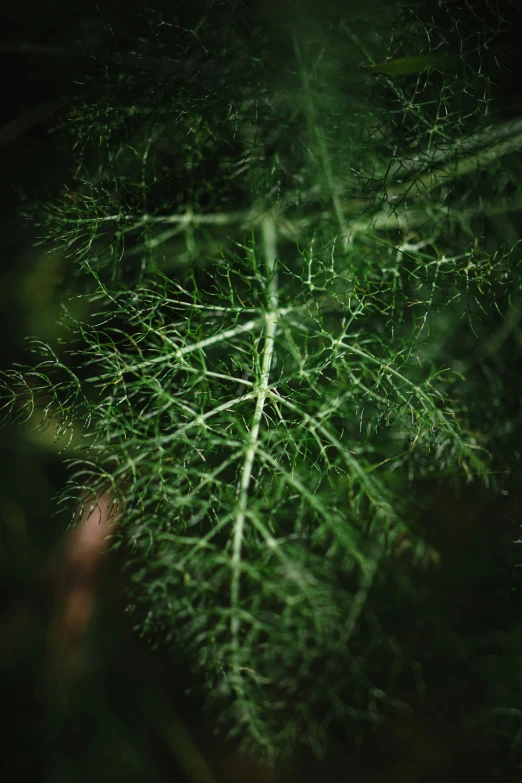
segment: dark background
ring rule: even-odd
[[[244,758],[215,734],[213,718],[204,713],[198,697],[185,694],[191,676],[173,651],[154,650],[137,636],[126,612],[125,571],[119,556],[106,557],[89,587],[96,600],[75,677],[54,656],[52,637],[63,600],[63,564],[67,549],[66,517],[56,515],[53,498],[66,478],[65,462],[50,446],[13,426],[0,430],[0,641],[0,691],[4,707],[3,758],[7,765],[6,781],[147,781],[151,783],[191,780],[183,773],[179,747],[187,730],[219,781],[382,781],[402,783],[468,779],[477,781],[522,779],[516,733],[522,730],[522,636],[518,560],[520,470],[520,433],[514,432],[506,448],[513,448],[513,471],[502,494],[471,488],[458,494],[446,486],[427,486],[428,508],[424,522],[441,549],[443,566],[422,583],[426,596],[415,609],[437,619],[436,628],[446,630],[443,640],[432,630],[421,631],[412,610],[390,609],[393,631],[427,661],[424,686],[400,694],[415,710],[398,716],[377,733],[362,731],[357,740],[337,740],[324,763],[303,754],[292,767],[269,772]],[[67,179],[68,153],[58,148],[52,130],[63,109],[58,108],[6,141],[0,147],[0,362],[3,369],[25,360],[25,335],[52,336],[57,307],[56,285],[61,263],[32,247],[33,229],[19,218],[20,190],[34,198],[58,191]],[[2,10],[0,61],[4,88],[0,111],[0,129],[35,107],[75,93],[75,81],[95,74],[98,64],[87,56],[70,57],[59,50],[68,47],[122,49],[141,24],[131,11],[145,7],[139,2],[70,2],[55,0],[37,4],[23,0]],[[503,9],[507,33],[496,43],[505,71],[497,77],[496,110],[500,119],[522,114],[521,47],[512,30],[518,29],[520,13],[514,4]],[[118,34],[109,37],[103,22],[110,22]],[[35,50],[39,46],[56,47],[55,52]],[[514,386],[522,380],[512,369]],[[505,708],[505,712],[483,712],[490,708]],[[33,50],[17,48],[29,43]]]

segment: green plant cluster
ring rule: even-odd
[[[56,128],[61,143],[76,156],[70,181],[57,198],[24,207],[46,249],[64,254],[68,266],[62,337],[53,345],[33,340],[34,364],[5,373],[3,387],[7,414],[27,419],[39,411],[41,426],[58,425],[58,435],[84,433],[60,501],[74,512],[79,499],[110,487],[121,514],[114,544],[127,550],[134,584],[132,602],[140,630],[181,647],[204,676],[228,731],[270,757],[289,752],[301,740],[320,750],[330,723],[380,719],[376,703],[393,703],[366,663],[376,648],[400,657],[372,603],[375,589],[407,578],[413,567],[436,567],[439,554],[420,527],[416,479],[436,476],[488,482],[496,451],[481,423],[492,403],[485,392],[477,403],[469,377],[477,361],[457,345],[486,344],[493,323],[516,311],[521,288],[517,236],[509,233],[494,248],[483,233],[520,209],[522,120],[496,121],[492,109],[494,63],[489,55],[497,30],[482,25],[466,4],[440,1],[435,15],[428,3],[322,4],[321,10],[295,3],[246,5],[226,0],[145,10],[139,21],[143,31],[128,49],[100,60],[100,74],[81,86]],[[87,316],[76,316],[75,298],[87,303]]]

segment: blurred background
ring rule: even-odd
[[[419,577],[419,599],[409,608],[383,603],[392,632],[419,662],[417,682],[398,684],[403,707],[379,729],[362,728],[352,736],[332,738],[332,749],[322,761],[303,751],[291,765],[270,770],[242,756],[216,733],[214,718],[204,710],[191,674],[176,651],[157,649],[134,633],[132,618],[126,613],[127,583],[121,555],[97,552],[89,562],[67,516],[56,514],[54,498],[65,481],[66,465],[53,439],[13,425],[0,430],[0,692],[4,706],[3,759],[7,769],[3,780],[57,783],[92,781],[211,783],[277,781],[396,782],[522,780],[522,626],[518,537],[522,486],[520,431],[515,428],[504,443],[513,471],[495,494],[472,487],[458,493],[449,487],[426,484],[426,524],[442,554],[440,569]],[[104,21],[120,32],[118,46],[124,46],[137,24],[130,11],[144,8],[144,3],[109,0],[100,8],[91,2],[48,0],[44,5],[23,0],[4,9],[0,45],[4,90],[0,114],[0,366],[3,370],[27,359],[25,336],[30,335],[46,340],[55,336],[63,258],[33,248],[34,230],[17,214],[23,196],[34,199],[58,192],[67,181],[69,160],[51,132],[61,112],[60,99],[75,90],[75,81],[96,74],[97,62],[86,56],[73,57],[64,50],[111,47]],[[511,32],[520,14],[515,4],[507,10],[506,35],[500,51],[506,70],[498,82],[496,105],[498,120],[522,115],[519,50]],[[508,377],[514,391],[509,398],[515,410],[521,399],[520,342],[515,330],[505,343],[500,376]]]

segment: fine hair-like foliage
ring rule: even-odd
[[[104,59],[97,75],[81,85],[55,130],[75,160],[70,181],[58,197],[26,205],[24,215],[38,227],[40,245],[65,255],[69,269],[63,303],[65,331],[55,345],[33,340],[34,365],[5,373],[3,393],[9,415],[27,420],[38,407],[44,428],[54,421],[58,435],[82,436],[60,502],[75,512],[78,501],[109,487],[121,513],[114,546],[124,546],[132,568],[132,605],[141,631],[175,645],[203,673],[226,729],[271,758],[291,751],[298,740],[320,749],[330,723],[379,718],[378,704],[394,703],[369,664],[376,649],[393,665],[403,655],[384,627],[382,590],[406,599],[410,569],[437,565],[438,554],[420,526],[416,480],[434,476],[487,482],[496,460],[488,419],[492,395],[473,386],[474,344],[495,351],[488,330],[492,311],[503,319],[519,296],[520,276],[515,235],[489,246],[483,230],[519,209],[521,120],[499,121],[492,114],[495,26],[473,14],[468,4],[442,0],[434,13],[427,3],[310,3],[246,4],[224,1],[148,7],[140,17],[141,33]]]

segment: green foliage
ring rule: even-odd
[[[487,396],[470,408],[469,361],[455,358],[455,333],[482,337],[494,309],[502,316],[518,302],[520,278],[515,238],[491,248],[480,237],[488,222],[519,209],[521,121],[491,122],[492,71],[481,62],[496,31],[475,35],[476,19],[458,15],[454,3],[438,3],[440,19],[432,20],[429,7],[382,3],[371,10],[327,2],[320,12],[222,2],[143,14],[143,35],[118,58],[107,58],[98,77],[79,93],[59,127],[61,143],[75,154],[76,167],[59,198],[25,206],[44,246],[65,254],[70,266],[70,294],[88,302],[88,315],[81,321],[64,301],[64,324],[71,334],[51,345],[33,341],[34,366],[5,374],[6,412],[26,419],[43,406],[43,427],[58,421],[58,436],[82,429],[85,449],[75,460],[60,502],[74,509],[80,497],[110,486],[124,509],[117,536],[129,553],[135,587],[133,605],[141,629],[184,648],[206,679],[229,731],[268,756],[289,752],[298,740],[320,747],[329,724],[363,717],[377,721],[375,699],[389,700],[367,664],[375,647],[388,648],[389,662],[401,654],[387,635],[372,595],[397,583],[399,595],[407,595],[411,567],[436,565],[437,553],[419,526],[415,479],[435,475],[488,481],[492,445],[480,428]],[[389,61],[411,67],[381,67]]]

